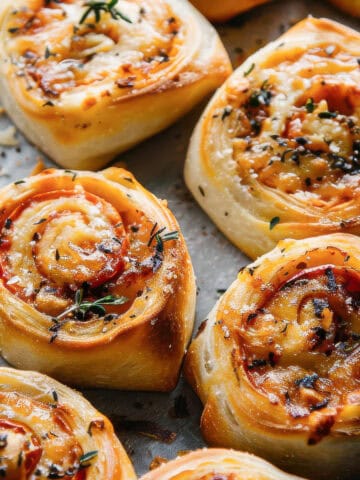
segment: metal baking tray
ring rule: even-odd
[[[126,165],[143,185],[159,197],[167,199],[181,226],[191,254],[197,279],[198,293],[195,331],[222,293],[235,278],[239,269],[250,261],[228,242],[197,205],[184,185],[182,171],[190,135],[206,103],[205,102],[172,127],[119,157],[116,161]],[[117,433],[133,462],[138,474],[146,473],[155,457],[172,459],[182,452],[205,446],[200,433],[199,422],[202,408],[199,401],[188,385],[181,379],[176,390],[169,394],[92,390],[84,390],[83,394],[101,411],[113,420]],[[316,17],[325,16],[359,29],[360,22],[338,11],[323,0],[280,0],[263,6],[236,18],[229,23],[216,26],[236,67],[249,55],[268,42],[276,38],[293,24],[310,14]],[[55,165],[18,133],[19,147],[0,148],[0,187],[30,174],[40,157],[48,167]],[[5,114],[0,119],[0,129],[11,125]]]

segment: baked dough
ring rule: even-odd
[[[117,168],[110,168],[100,173],[50,170],[8,186],[0,191],[0,344],[3,357],[11,364],[19,368],[36,370],[53,376],[69,384],[126,389],[167,391],[175,387],[184,353],[192,331],[195,306],[195,285],[192,265],[178,224],[164,201],[160,201],[142,187],[128,171]]]
[[[110,13],[101,11],[97,23],[94,11],[90,11],[84,0],[2,0],[0,4],[0,101],[15,123],[26,136],[59,164],[67,168],[84,169],[98,169],[117,154],[162,130],[192,108],[195,104],[221,84],[231,72],[230,61],[216,32],[186,0],[161,0],[145,3],[141,0],[119,0]]]
[[[282,472],[267,462],[255,456],[245,453],[222,449],[204,449],[189,453],[161,466],[142,477],[140,480],[229,480],[300,480],[299,477],[295,477]]]
[[[214,96],[197,126],[190,145],[185,170],[186,182],[196,199],[225,235],[249,256],[254,258],[270,250],[283,238],[301,238],[342,231],[360,235],[360,86],[360,71],[359,67],[360,35],[353,30],[327,19],[308,18],[295,26],[284,35],[248,59]]]
[[[216,22],[220,22],[225,21],[236,15],[244,12],[259,5],[269,2],[271,0],[220,0],[192,0],[192,3],[210,20]]]
[[[360,0],[330,0],[334,5],[348,13],[356,17],[360,17]]]
[[[359,455],[360,451],[360,305],[360,238],[341,233],[300,240],[284,240],[272,251],[243,270],[214,308],[190,348],[186,363],[186,376],[205,405],[201,420],[201,428],[206,441],[211,445],[241,449],[260,455],[287,471],[315,479],[349,480],[360,477]]]
[[[35,372],[28,372],[0,367],[0,447],[1,451],[0,464],[1,477],[10,480],[42,480],[63,478],[67,480],[135,480],[136,477],[128,457],[116,436],[111,423],[78,393],[48,377]]]

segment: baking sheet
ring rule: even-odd
[[[187,191],[182,179],[182,170],[187,147],[192,130],[204,107],[204,103],[174,126],[120,157],[118,161],[124,162],[142,184],[159,197],[168,199],[170,207],[179,221],[191,254],[197,279],[198,297],[195,332],[224,289],[234,280],[238,270],[249,260],[229,243],[200,209]],[[170,394],[163,394],[93,390],[83,390],[84,395],[100,410],[113,420],[118,434],[133,461],[138,474],[144,474],[155,457],[174,458],[181,452],[205,446],[200,434],[199,423],[201,408],[200,402],[184,381],[180,380],[177,389]],[[360,24],[358,20],[342,14],[323,0],[280,0],[271,4],[265,5],[237,18],[227,25],[221,25],[217,28],[235,65],[266,43],[276,38],[289,27],[309,14],[328,17],[358,29]],[[33,147],[18,133],[19,148],[0,148],[0,187],[28,175],[41,157],[46,165],[55,166]],[[153,427],[143,421],[156,423],[169,442],[161,442],[142,435],[133,430],[151,431]],[[4,114],[0,119],[0,129],[11,124]]]

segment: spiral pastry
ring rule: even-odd
[[[229,59],[216,32],[188,2],[183,0],[158,0],[154,2],[139,0],[2,0],[0,7],[0,100],[12,119],[28,138],[61,165],[67,168],[97,169],[117,154],[165,128],[193,107],[196,103],[222,83],[231,72]]]
[[[241,452],[236,452],[232,450],[218,449],[203,449],[185,455],[180,457],[175,460],[163,465],[142,477],[140,480],[248,480],[300,480],[299,477],[295,477],[287,474],[279,470],[267,462],[257,457]]]
[[[269,2],[271,0],[224,0],[220,1],[216,0],[192,0],[192,3],[210,20],[216,22],[222,22],[227,20],[236,15],[244,12],[259,5]]]
[[[38,480],[53,479],[76,480],[134,480],[136,477],[126,453],[115,435],[111,423],[78,393],[48,377],[35,372],[27,372],[0,367],[0,477],[9,480]]]
[[[356,17],[360,17],[360,0],[330,0],[333,4],[342,10]]]
[[[110,168],[100,173],[49,170],[6,187],[0,193],[0,344],[3,357],[18,368],[31,369],[47,373],[68,383],[86,386],[147,390],[169,390],[175,386],[185,349],[192,331],[195,299],[194,276],[190,259],[176,220],[166,206],[143,188],[128,171],[116,168]]]
[[[247,60],[218,92],[210,103],[195,132],[189,150],[185,171],[186,182],[196,199],[227,237],[253,259],[271,249],[283,238],[302,238],[341,231],[360,234],[360,120],[360,71],[358,61],[360,45],[360,34],[331,20],[308,18],[295,26],[277,41],[269,45]]]
[[[186,364],[187,377],[205,405],[201,421],[202,430],[206,440],[213,445],[246,450],[262,456],[288,471],[316,479],[353,479],[359,477],[360,427],[360,238],[351,235],[340,233],[301,240],[284,240],[272,251],[244,269],[210,314],[190,348]]]

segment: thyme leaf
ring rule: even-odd
[[[248,70],[243,73],[244,77],[248,76],[253,70],[255,67],[255,63],[252,63]]]
[[[305,107],[308,113],[312,113],[315,109],[316,105],[315,106],[314,99],[312,98],[308,98],[305,104]]]
[[[88,313],[91,312],[105,318],[106,310],[104,307],[110,305],[121,305],[129,301],[128,297],[120,296],[108,295],[97,300],[93,301],[83,301],[84,289],[80,289],[75,292],[74,304],[56,317],[52,317],[53,324],[49,329],[53,334],[50,340],[50,343],[54,342],[57,337],[58,333],[62,326],[72,319],[67,317],[73,313],[77,320],[83,321]]]
[[[116,8],[118,1],[119,0],[99,1],[94,0],[90,0],[85,3],[85,7],[88,7],[80,19],[79,24],[83,24],[90,14],[94,13],[96,23],[100,22],[102,12],[110,14],[112,18],[116,20],[116,19],[120,18],[128,23],[133,23],[129,18]]]
[[[269,229],[272,230],[280,221],[280,217],[277,216],[273,218],[270,220],[269,226]]]
[[[83,289],[78,289],[75,294],[75,303],[58,316],[54,318],[54,321],[59,321],[67,316],[71,313],[75,313],[78,318],[83,319],[88,312],[92,312],[103,316],[106,314],[106,310],[103,306],[112,305],[122,305],[128,301],[128,297],[120,296],[108,295],[97,300],[93,301],[83,301],[83,296],[84,292]]]
[[[153,229],[148,243],[148,247],[150,247],[154,239],[156,240],[155,251],[152,257],[152,269],[154,273],[159,269],[163,261],[164,243],[168,241],[175,240],[179,240],[179,232],[177,231],[169,232],[161,235],[167,227],[164,227],[156,231]]]
[[[80,457],[79,462],[80,464],[80,468],[86,468],[90,466],[91,465],[90,461],[97,457],[98,453],[97,449],[86,453]]]

